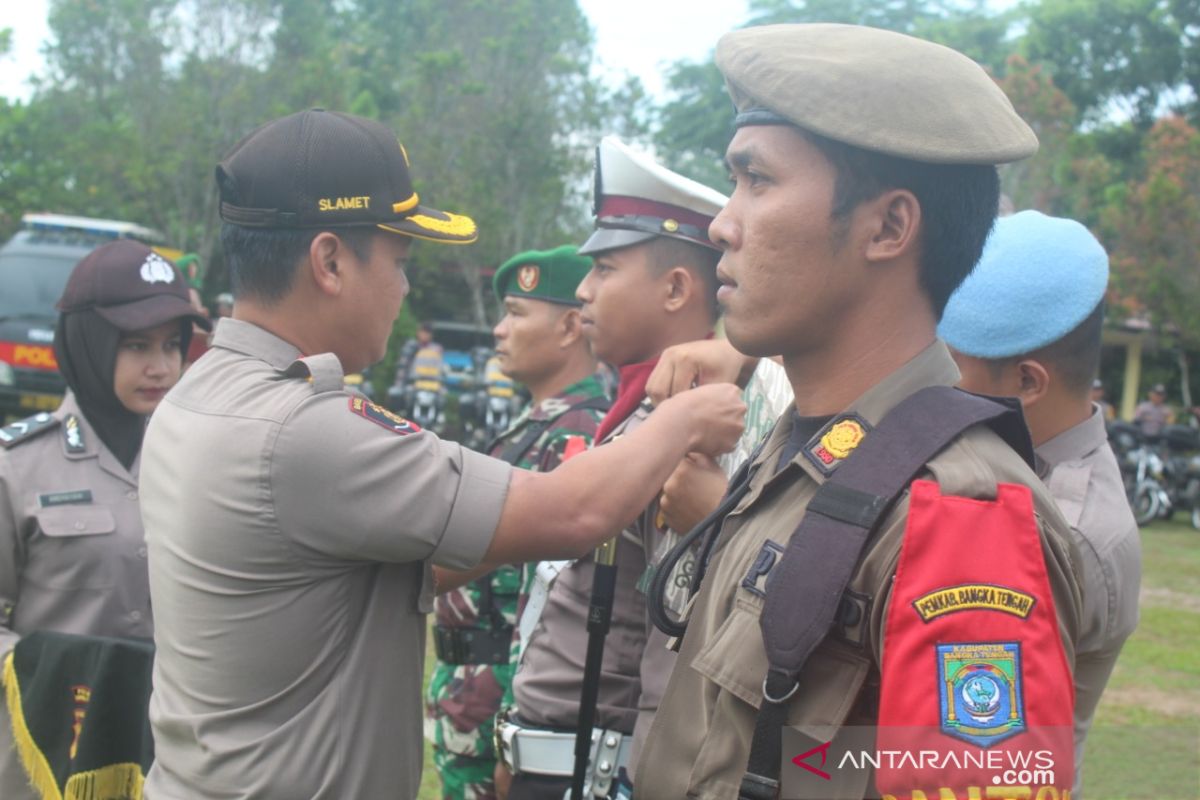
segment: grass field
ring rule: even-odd
[[[1086,800],[1200,800],[1200,531],[1193,530],[1180,516],[1180,522],[1160,522],[1142,529],[1143,571],[1140,625],[1125,647],[1102,700],[1088,742],[1084,766]],[[427,750],[420,800],[440,800],[439,783]]]
[[[1200,531],[1194,530],[1180,518],[1179,522],[1157,523],[1142,529],[1143,571],[1140,626],[1125,646],[1100,704],[1084,760],[1086,800],[1123,800],[1138,798],[1194,800],[1200,797]]]

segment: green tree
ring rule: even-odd
[[[1013,55],[1008,61],[1004,77],[999,83],[1019,114],[1031,127],[1038,137],[1039,149],[1034,157],[1005,166],[1002,171],[1002,188],[1017,209],[1034,208],[1049,211],[1058,205],[1063,192],[1062,175],[1065,161],[1070,160],[1066,150],[1074,133],[1078,115],[1072,103],[1053,81],[1041,65],[1032,65],[1020,56]]]
[[[480,224],[480,243],[469,247],[417,249],[413,261],[414,300],[424,315],[454,313],[484,325],[493,316],[487,277],[491,269],[519,250],[578,240],[585,228],[592,150],[604,130],[636,127],[640,89],[635,85],[605,91],[591,76],[591,32],[575,0],[516,0],[502,5],[482,0],[363,2],[357,6],[358,48],[349,60],[362,74],[361,88],[378,109],[380,118],[394,126],[412,155],[421,200],[468,213]]]
[[[1189,37],[1195,50],[1195,4],[1170,0],[1042,0],[1028,7],[1028,25],[1021,49],[1031,62],[1048,63],[1056,83],[1085,115],[1099,121],[1117,111],[1147,129],[1156,117],[1161,102],[1183,79],[1183,56]],[[1190,9],[1192,30],[1186,31],[1187,20],[1180,17]]]
[[[733,106],[722,77],[712,60],[704,63],[681,62],[670,67],[667,76],[667,87],[674,97],[658,111],[658,130],[654,138],[660,156],[668,167],[721,191],[729,191],[728,171],[724,165],[724,154],[732,132]]]
[[[1200,133],[1181,117],[1174,116],[1158,121],[1146,137],[1144,174],[1115,195],[1103,218],[1118,290],[1125,297],[1134,298],[1148,310],[1155,321],[1175,331],[1186,349],[1200,349],[1200,170]]]
[[[1017,11],[1002,14],[991,12],[983,0],[964,2],[937,0],[751,0],[751,25],[824,22],[866,25],[911,34],[954,47],[981,62],[999,70],[1015,47],[1009,39]],[[732,106],[719,72],[711,59],[700,63],[680,62],[668,67],[667,86],[672,98],[655,115],[657,126],[654,140],[665,162],[674,169],[718,189],[727,189],[727,172],[723,165],[724,150],[731,136]]]

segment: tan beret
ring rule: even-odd
[[[922,162],[950,164],[998,164],[1022,159],[1035,153],[1039,144],[1033,130],[1018,116],[1006,95],[978,64],[955,50],[899,33],[859,26],[836,24],[793,24],[752,27],[725,34],[717,44],[716,59],[739,113],[761,107],[802,128],[842,143]]]

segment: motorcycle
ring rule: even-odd
[[[483,416],[483,426],[487,440],[491,441],[506,431],[511,423],[516,394],[513,381],[500,370],[498,358],[493,357],[486,362],[484,382],[486,391],[486,401]]]
[[[413,359],[409,384],[403,392],[403,397],[408,417],[419,426],[440,434],[445,424],[445,401],[444,368],[441,348],[432,346],[419,349]]]
[[[1192,527],[1200,531],[1200,430],[1186,425],[1168,425],[1163,429],[1162,444],[1165,448],[1164,458],[1165,462],[1166,488],[1173,509],[1188,510]]]
[[[522,401],[513,381],[499,369],[499,360],[493,356],[481,365],[480,376],[476,382],[479,390],[460,396],[459,406],[465,429],[465,443],[472,448],[484,453],[489,444],[511,427]]]
[[[1170,517],[1174,509],[1174,504],[1165,485],[1165,462],[1154,447],[1148,442],[1143,442],[1130,454],[1135,464],[1134,480],[1131,494],[1128,499],[1136,521],[1139,526],[1143,526],[1160,517]]]
[[[1109,425],[1109,438],[1122,474],[1128,500],[1138,526],[1143,526],[1157,519],[1170,519],[1178,509],[1188,510],[1192,527],[1200,531],[1200,431],[1186,426],[1177,425],[1167,426],[1159,436],[1145,437],[1133,424],[1116,422]]]

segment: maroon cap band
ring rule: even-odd
[[[638,216],[658,218],[664,220],[673,220],[680,224],[690,225],[706,232],[714,218],[685,208],[662,202],[626,196],[610,195],[604,197],[596,216],[601,221],[608,217]]]

